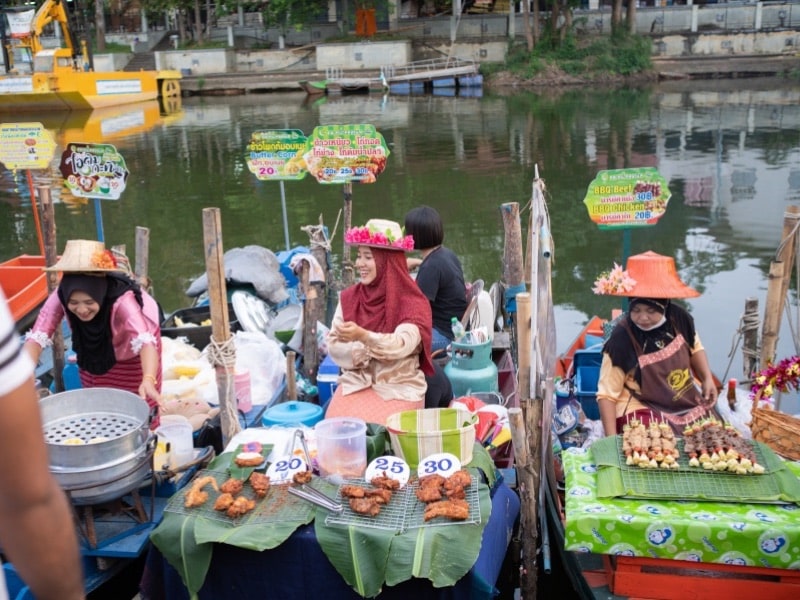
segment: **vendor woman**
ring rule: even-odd
[[[82,388],[109,387],[137,393],[157,412],[161,385],[161,344],[158,306],[155,300],[126,275],[102,242],[87,240],[69,240],[58,263],[45,270],[62,272],[61,283],[45,302],[33,327],[26,335],[25,349],[37,362],[44,347],[52,344],[51,337],[66,315],[72,334],[72,347],[76,354]],[[157,413],[150,426],[155,428],[159,422]]]
[[[635,418],[646,424],[652,420],[667,421],[679,436],[687,424],[711,415],[717,416],[715,410],[718,390],[692,316],[683,308],[674,303],[675,299],[698,297],[699,293],[682,282],[678,276],[673,258],[649,251],[628,258],[626,271],[618,273],[615,281],[600,279],[595,286],[595,293],[629,297],[629,310],[621,318],[604,344],[597,395],[599,409],[606,436],[621,433],[624,424]]]

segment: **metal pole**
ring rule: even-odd
[[[288,221],[286,205],[284,180],[280,180],[280,190],[282,210],[285,242],[286,250],[289,251],[290,249],[290,245],[288,225]]]
[[[96,222],[97,230],[97,239],[101,242],[105,242],[104,237],[104,232],[102,212],[101,201],[98,197],[93,199],[94,205]]]

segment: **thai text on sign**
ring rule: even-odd
[[[29,123],[6,123],[0,124],[0,160],[9,170],[20,169],[44,169],[48,167],[55,154],[55,141],[51,133],[41,123],[33,122]]]
[[[307,138],[301,130],[277,130],[256,131],[251,134],[251,138],[246,150],[245,158],[249,169],[259,180],[299,180],[305,177],[308,172],[303,157],[306,147]]]
[[[127,178],[129,174],[123,157],[117,151],[113,145],[97,144],[69,143],[62,154],[60,168],[66,186],[73,195],[79,197],[118,200],[125,189]]]
[[[602,229],[629,227],[638,227],[654,225],[666,212],[668,202],[671,196],[666,180],[652,167],[600,171],[589,185],[584,201],[591,219],[595,223]]]
[[[389,150],[382,135],[370,124],[357,124],[355,125],[329,125],[316,127],[307,140],[305,151],[302,158],[309,173],[316,178],[319,183],[330,184],[354,182],[359,183],[373,183],[385,168]]]

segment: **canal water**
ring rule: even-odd
[[[546,183],[553,238],[553,285],[559,348],[565,348],[592,314],[608,315],[619,304],[591,293],[593,279],[629,254],[650,250],[675,257],[682,278],[703,295],[686,303],[695,316],[715,373],[741,378],[742,353],[729,357],[747,297],[757,297],[763,314],[769,263],[780,243],[785,208],[800,203],[800,84],[782,81],[728,80],[712,82],[674,82],[641,89],[582,89],[494,95],[485,90],[482,97],[363,95],[310,99],[298,93],[184,99],[182,111],[166,117],[140,107],[80,119],[31,114],[5,117],[7,121],[39,121],[52,129],[61,153],[65,143],[105,139],[122,153],[130,174],[121,199],[99,203],[105,241],[134,248],[135,225],[151,228],[150,271],[156,294],[167,312],[190,305],[184,290],[204,270],[202,209],[221,208],[224,248],[258,244],[277,252],[286,248],[280,183],[259,181],[247,168],[244,150],[254,130],[299,129],[309,135],[317,125],[370,123],[383,135],[392,153],[376,183],[352,187],[353,223],[376,217],[399,220],[411,208],[424,203],[439,209],[446,225],[446,244],[461,257],[468,280],[499,278],[504,243],[499,205],[508,202],[528,203],[535,166]],[[590,220],[583,199],[599,170],[655,166],[667,182],[672,195],[664,216],[652,227],[629,230],[601,230]],[[284,184],[289,245],[309,243],[301,227],[322,220],[330,229],[335,262],[341,260],[343,188],[306,179]],[[39,251],[25,172],[0,171],[0,259]],[[71,238],[98,236],[98,218],[93,201],[75,198],[55,185],[61,180],[56,159],[50,171],[33,173],[35,185],[53,184],[59,249]],[[790,326],[783,322],[778,358],[795,353]]]

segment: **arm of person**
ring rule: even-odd
[[[63,307],[56,292],[52,292],[48,297],[41,309],[31,330],[27,332],[24,345],[25,350],[34,362],[38,364],[39,359],[44,348],[52,344],[51,338],[62,321],[65,315]]]
[[[4,386],[10,391],[0,394],[0,540],[3,550],[38,600],[70,600],[84,598],[82,571],[73,517],[65,496],[49,470],[49,460],[42,434],[42,423],[32,375],[28,375],[21,384],[15,385],[9,381],[7,372]],[[7,352],[0,348],[0,362],[7,363]],[[30,373],[30,363],[25,359],[22,374]],[[10,348],[12,342],[7,342],[4,349]]]
[[[709,365],[706,353],[704,349],[700,349],[692,352],[690,362],[692,369],[700,381],[702,394],[705,400],[716,402],[718,394],[718,389]]]
[[[139,394],[143,399],[150,398],[157,402],[161,399],[157,387],[158,372],[160,368],[159,363],[158,351],[156,347],[150,344],[147,344],[142,346],[139,356],[140,356],[142,367],[142,381],[139,387]]]
[[[597,401],[604,432],[605,436],[611,436],[616,435],[616,407],[615,403],[607,398],[602,398],[598,397]]]
[[[327,338],[328,352],[335,362],[344,370],[348,370],[365,367],[370,360],[364,344],[351,338],[352,332],[347,331],[351,326],[345,326],[342,314],[341,304],[339,304],[335,311]]]
[[[616,435],[617,403],[623,400],[626,375],[622,369],[613,365],[610,357],[607,353],[603,353],[600,371],[598,379],[597,401],[605,436]]]

